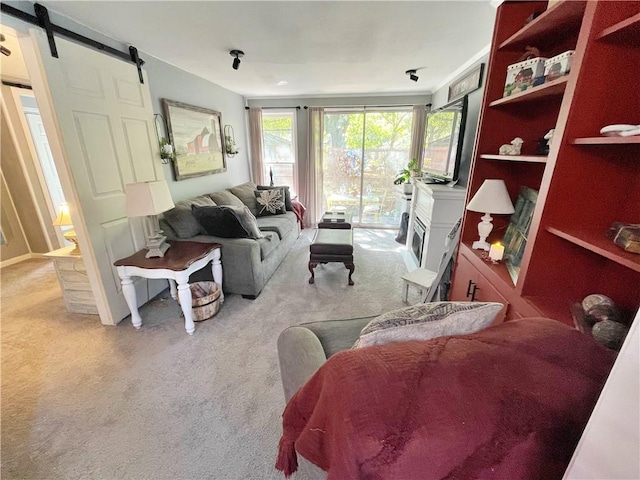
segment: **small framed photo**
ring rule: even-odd
[[[482,84],[482,77],[485,63],[481,63],[481,64],[461,78],[452,83],[449,87],[448,96],[448,100],[449,102],[457,99],[479,88]]]
[[[163,106],[175,155],[173,166],[176,181],[182,180],[194,177],[219,173],[226,171],[226,163],[224,155],[224,141],[222,131],[221,112],[166,99],[163,99]]]

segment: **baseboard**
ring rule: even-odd
[[[4,268],[21,262],[27,260],[35,258],[43,258],[42,254],[32,253],[28,253],[23,255],[22,255],[8,259],[9,260],[0,261],[0,268]]]

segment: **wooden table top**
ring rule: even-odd
[[[180,271],[185,270],[193,263],[207,256],[211,251],[221,247],[220,243],[208,243],[184,241],[171,241],[167,242],[172,246],[165,253],[164,257],[160,257],[146,258],[147,249],[143,249],[128,257],[118,260],[113,264],[116,266],[131,266],[148,269],[166,269],[174,271]]]

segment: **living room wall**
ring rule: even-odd
[[[227,158],[227,172],[184,180],[178,182],[174,180],[172,166],[168,164],[162,167],[174,201],[178,201],[196,195],[211,192],[248,181],[250,176],[245,131],[246,117],[244,106],[244,98],[240,95],[149,55],[139,49],[140,58],[145,61],[144,68],[147,72],[153,112],[162,114],[161,99],[165,98],[219,111],[221,112],[223,125],[232,125],[236,133],[235,138],[240,152],[232,158]],[[127,53],[130,44],[125,39],[119,40],[108,37],[68,18],[55,13],[55,5],[49,11],[52,23]],[[7,15],[3,15],[2,24],[9,26],[27,36],[29,28],[39,28]],[[5,3],[33,15],[33,2],[21,2],[9,1]]]

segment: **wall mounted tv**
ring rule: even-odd
[[[422,167],[423,179],[426,183],[445,183],[457,181],[459,172],[468,104],[467,95],[440,108],[434,110],[427,113],[427,119]]]

